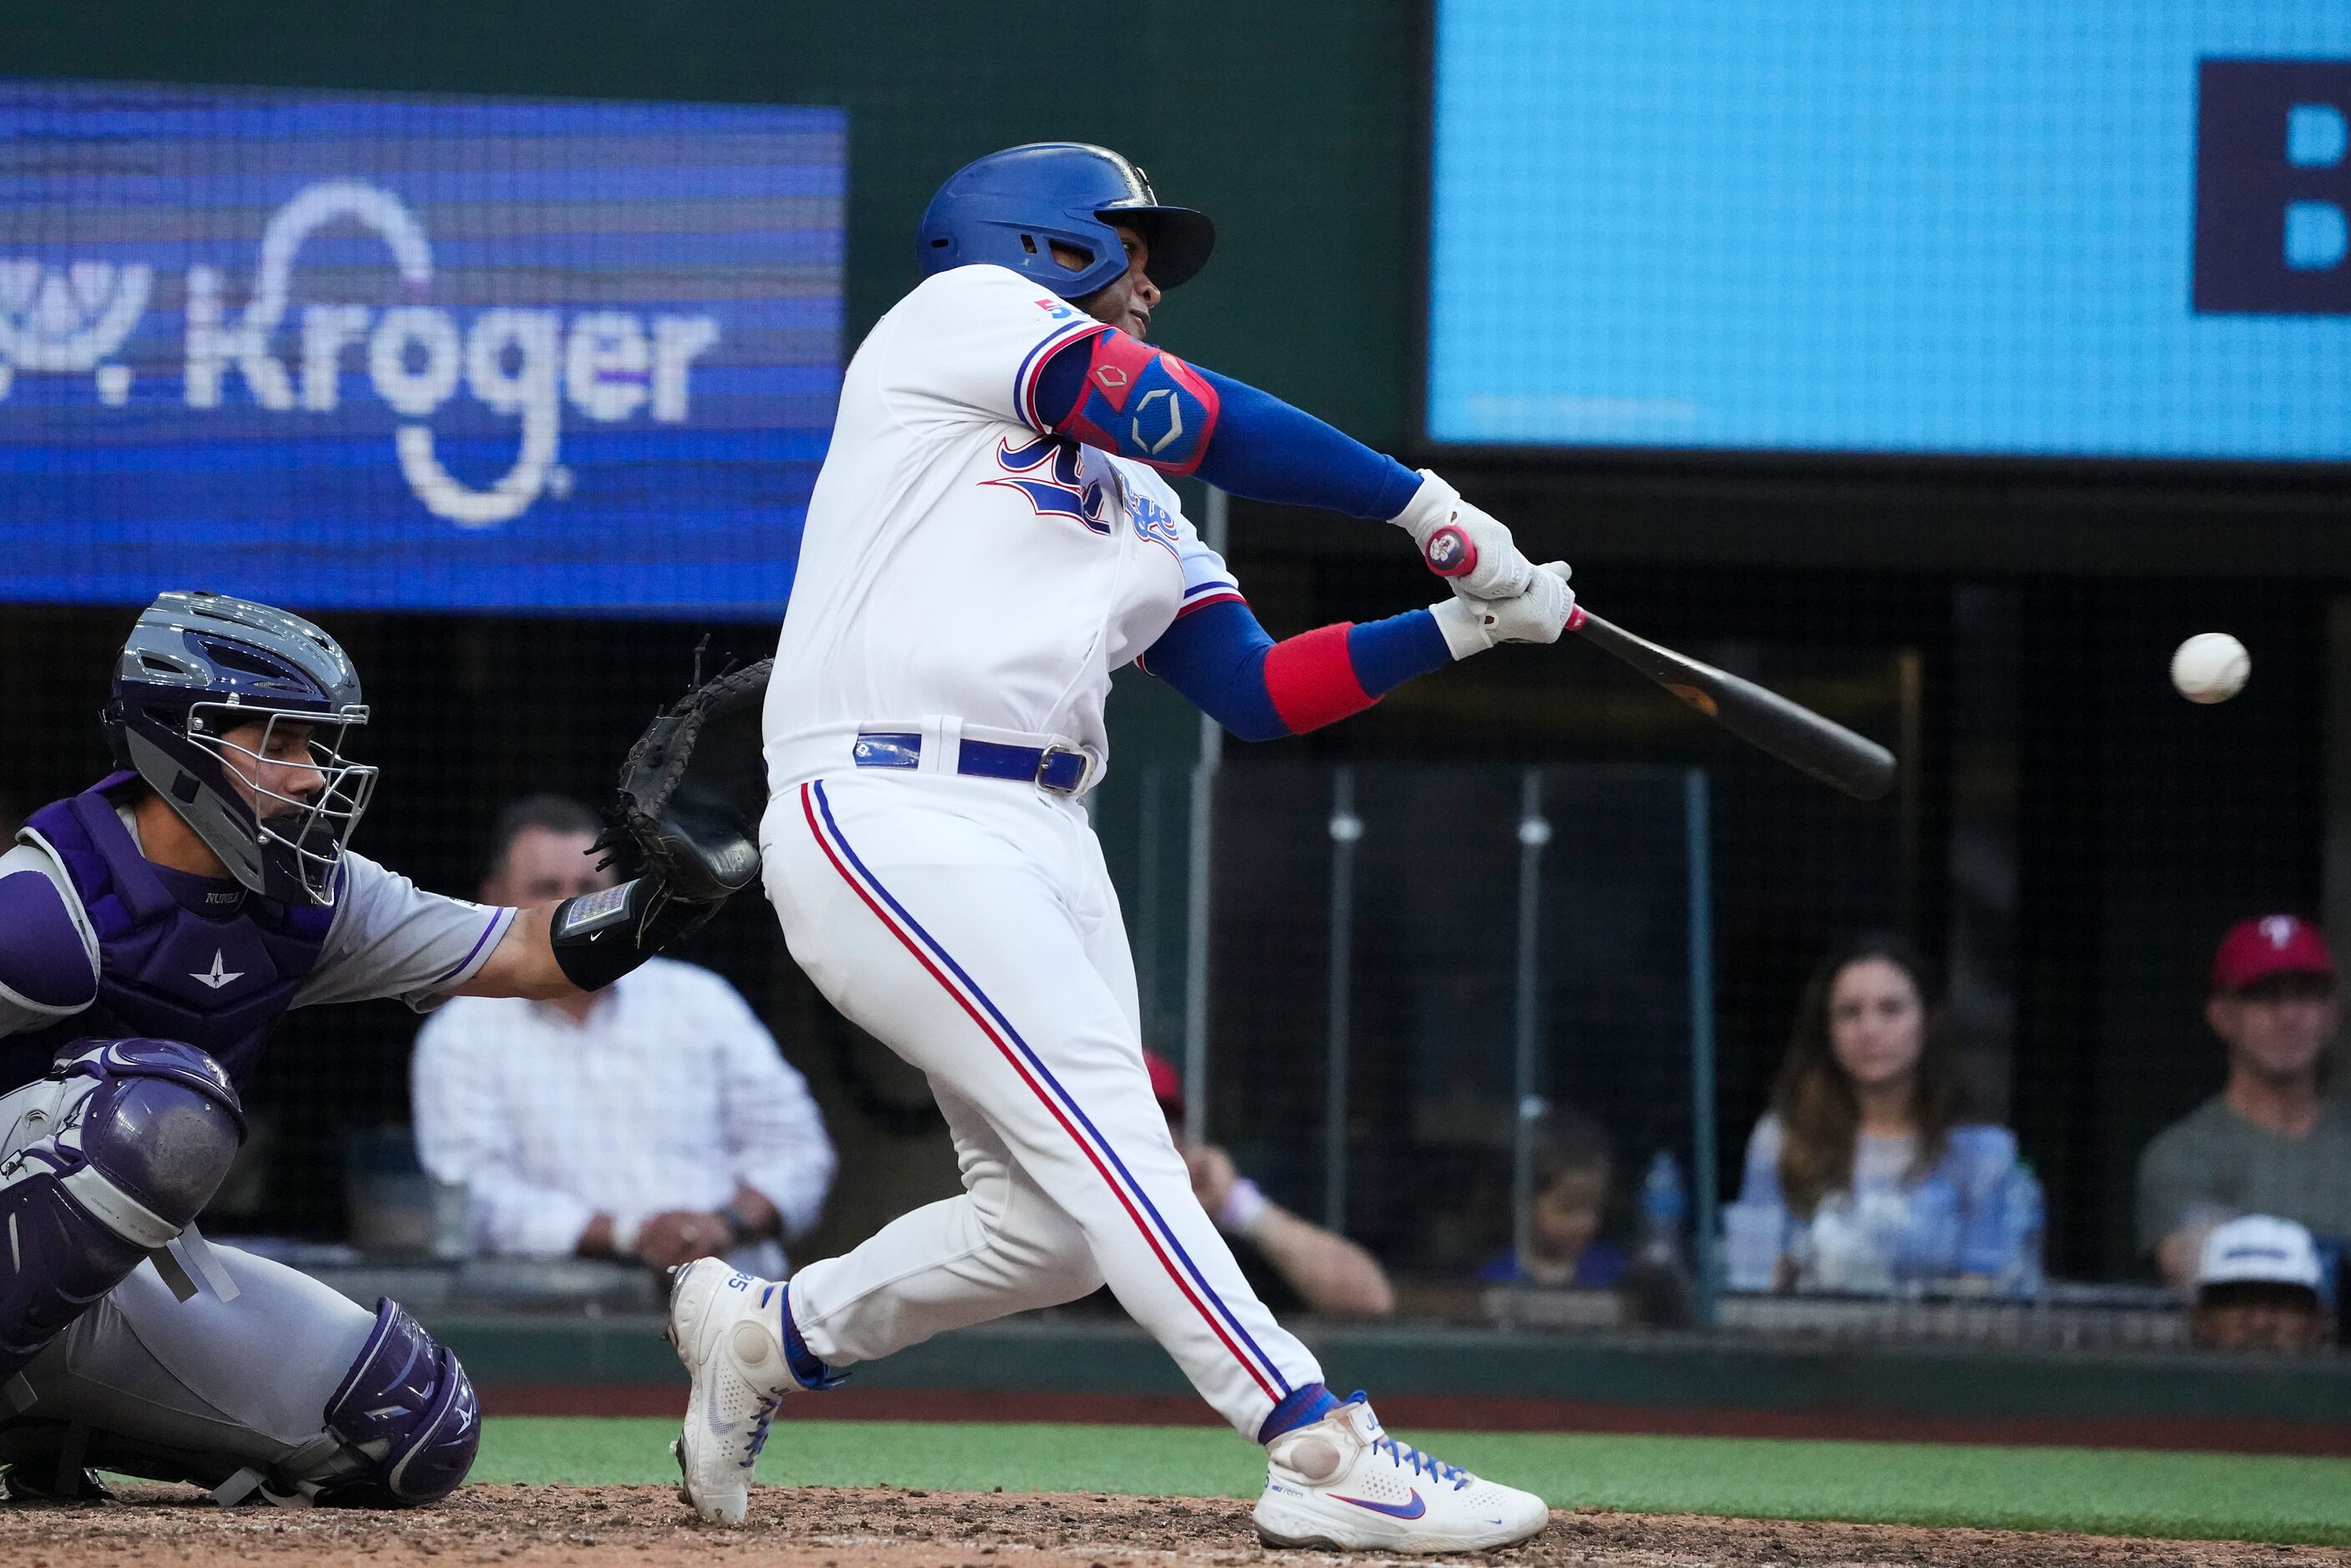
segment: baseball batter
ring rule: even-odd
[[[341,755],[347,734],[368,720],[358,676],[340,645],[309,622],[248,601],[174,591],[143,612],[117,662],[104,727],[121,770],[35,813],[0,860],[0,1459],[9,1497],[76,1496],[96,1490],[95,1469],[214,1487],[217,1500],[389,1507],[434,1500],[461,1483],[480,1435],[475,1393],[455,1357],[389,1299],[371,1313],[287,1267],[203,1239],[193,1225],[245,1135],[238,1092],[273,1026],[289,1009],[390,996],[423,1011],[454,994],[554,998],[602,988],[709,913],[643,880],[532,911],[492,908],[432,894],[347,848],[377,776]]]
[[[694,1382],[678,1451],[686,1498],[706,1519],[742,1520],[752,1467],[779,1398],[944,1331],[1110,1289],[1239,1432],[1268,1446],[1269,1480],[1255,1519],[1267,1542],[1412,1552],[1475,1549],[1529,1538],[1548,1521],[1541,1500],[1477,1478],[1386,1437],[1364,1400],[1335,1398],[1311,1354],[1257,1301],[1193,1189],[1153,1095],[1142,1051],[1134,975],[1115,897],[1078,797],[1102,776],[1111,673],[1136,661],[1244,738],[1271,739],[1359,712],[1401,682],[1503,641],[1555,641],[1572,607],[1563,568],[1532,568],[1502,528],[1432,475],[1414,473],[1289,405],[1149,346],[1155,307],[1206,262],[1213,232],[1202,214],[1159,204],[1140,169],[1101,147],[1050,142],[994,153],[956,174],[934,198],[920,229],[925,281],[879,321],[848,366],[831,448],[814,491],[764,716],[770,805],[759,830],[766,885],[795,957],[840,1010],[926,1073],[957,1146],[965,1193],[902,1217],[852,1251],[771,1284],[705,1260],[678,1273],[670,1331]],[[1228,566],[1197,538],[1163,474],[1194,474],[1233,493],[1395,522],[1456,575],[1457,593],[1431,610],[1274,641],[1259,626]]]

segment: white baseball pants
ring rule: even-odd
[[[1078,805],[1028,785],[932,774],[850,769],[778,790],[760,828],[766,883],[794,957],[839,1010],[927,1075],[957,1146],[965,1193],[902,1216],[847,1255],[806,1266],[790,1281],[788,1305],[810,1351],[836,1366],[875,1358],[947,1330],[1079,1298],[1106,1281],[1123,1306],[1168,1350],[1208,1402],[1252,1439],[1279,1400],[1322,1376],[1313,1356],[1259,1301],[1197,1199],[1147,1082],[1132,956],[1097,841]]]

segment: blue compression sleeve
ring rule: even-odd
[[[1291,733],[1275,710],[1264,676],[1265,659],[1275,643],[1245,603],[1230,600],[1210,604],[1177,619],[1138,662],[1150,674],[1165,682],[1238,738],[1254,741],[1277,738]]]
[[[1354,623],[1348,632],[1348,650],[1357,676],[1366,692],[1382,695],[1410,679],[1442,668],[1452,662],[1452,653],[1432,612],[1424,609],[1371,622]]]
[[[1433,616],[1426,609],[1345,628],[1343,651],[1348,671],[1322,667],[1314,648],[1332,627],[1277,644],[1245,603],[1226,600],[1179,618],[1140,661],[1148,673],[1164,680],[1237,737],[1252,741],[1280,738],[1356,711],[1405,681],[1450,664],[1451,653]],[[1285,650],[1300,651],[1295,658],[1282,658]]]
[[[1207,387],[1215,406],[1202,410],[1209,434],[1182,468],[1232,494],[1266,502],[1315,507],[1361,517],[1385,521],[1400,513],[1422,483],[1419,475],[1308,413],[1249,385],[1188,365],[1186,369]],[[1061,430],[1080,410],[1089,369],[1100,354],[1110,353],[1124,363],[1155,352],[1112,329],[1075,340],[1057,352],[1039,374],[1033,402],[1038,415],[1048,429]],[[1097,425],[1080,420],[1072,433],[1093,444]]]
[[[1196,472],[1207,482],[1232,494],[1264,502],[1315,507],[1354,517],[1384,521],[1401,513],[1423,483],[1419,475],[1317,418],[1251,386],[1195,367],[1196,373],[1217,390],[1222,406],[1217,428]]]

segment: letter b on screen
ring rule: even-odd
[[[2199,313],[2351,315],[2351,61],[2208,59],[2199,62],[2193,281],[2193,308]]]

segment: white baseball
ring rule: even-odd
[[[2170,673],[2172,683],[2180,695],[2197,704],[2216,704],[2234,696],[2245,685],[2250,673],[2250,654],[2233,635],[2214,632],[2193,635],[2181,643],[2171,657]]]

